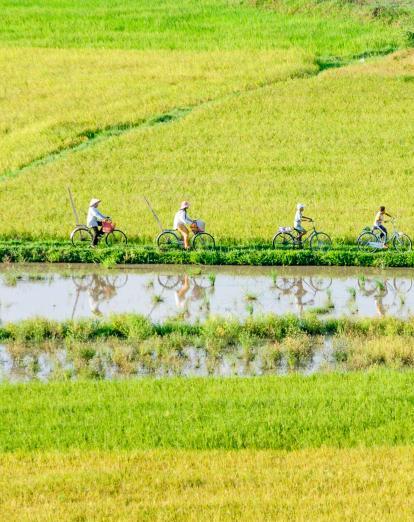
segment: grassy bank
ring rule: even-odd
[[[302,448],[413,445],[414,441],[414,425],[413,396],[414,374],[381,371],[365,374],[335,374],[307,377],[292,376],[280,378],[268,377],[257,379],[171,379],[109,382],[92,382],[10,385],[0,385],[0,413],[2,420],[0,435],[0,452],[44,450],[94,449],[119,450],[162,448],[205,449],[240,449],[244,448],[292,450]]]
[[[142,341],[154,338],[166,338],[184,345],[229,347],[242,344],[246,337],[252,341],[280,341],[286,337],[304,334],[309,335],[326,335],[403,336],[412,337],[414,333],[414,319],[402,320],[395,318],[362,319],[342,318],[323,319],[315,314],[310,313],[303,317],[292,315],[279,316],[270,314],[262,317],[252,317],[243,322],[227,317],[211,317],[201,324],[191,324],[178,318],[162,323],[153,323],[144,316],[135,314],[113,315],[108,318],[58,321],[39,318],[25,320],[0,326],[0,341],[35,342],[72,340],[83,342],[113,338],[124,340]]]
[[[354,246],[348,245],[339,246],[327,252],[312,251],[308,249],[283,251],[272,249],[269,244],[262,243],[252,246],[218,246],[215,250],[186,252],[182,250],[161,251],[156,246],[147,246],[140,244],[132,244],[125,247],[101,248],[94,249],[88,248],[75,248],[69,242],[27,241],[17,242],[2,240],[0,244],[0,258],[1,262],[42,263],[98,263],[110,268],[117,264],[187,264],[216,265],[284,266],[352,266],[384,268],[389,267],[414,267],[414,252],[400,253],[392,250],[370,254],[361,252]]]
[[[83,520],[198,521],[317,520],[329,522],[344,520],[344,512],[348,520],[368,521],[379,520],[410,520],[414,506],[412,483],[414,455],[412,448],[376,448],[345,450],[328,449],[295,451],[289,453],[273,451],[200,451],[92,452],[48,453],[24,455],[16,454],[0,456],[0,511],[3,519],[13,522],[40,520]]]

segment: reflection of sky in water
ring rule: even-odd
[[[410,270],[394,272],[390,270],[377,273],[360,269],[323,269],[277,268],[277,277],[272,276],[269,269],[246,270],[228,267],[223,270],[217,267],[208,267],[203,275],[184,275],[185,271],[191,274],[192,267],[183,268],[181,274],[174,268],[165,267],[141,268],[104,272],[100,269],[83,275],[75,269],[62,275],[52,267],[47,273],[36,271],[44,276],[44,280],[38,280],[19,270],[19,277],[10,284],[9,272],[3,270],[0,275],[0,319],[2,323],[38,316],[42,316],[57,320],[131,312],[149,316],[154,321],[160,321],[179,314],[190,321],[203,320],[210,314],[243,318],[251,314],[273,313],[278,314],[292,313],[299,314],[317,308],[328,313],[323,316],[387,316],[408,317],[414,311],[414,293]],[[215,285],[211,284],[209,273],[215,273]]]

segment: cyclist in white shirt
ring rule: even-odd
[[[102,221],[106,219],[110,219],[109,217],[102,214],[97,208],[100,202],[100,200],[96,198],[92,198],[90,202],[87,217],[87,226],[92,229],[93,235],[92,245],[96,246],[99,236],[103,235],[102,228]]]
[[[184,243],[184,247],[187,251],[189,248],[189,238],[190,232],[187,227],[187,225],[192,225],[196,222],[190,218],[187,214],[187,210],[190,205],[187,201],[183,201],[180,206],[180,210],[175,214],[173,228],[181,233],[183,237]]]
[[[392,216],[385,211],[385,206],[380,206],[379,211],[376,213],[374,221],[373,229],[377,229],[380,230],[380,238],[386,242],[388,233],[386,228],[384,227],[383,223],[385,223],[385,216],[392,218]]]
[[[314,221],[312,219],[303,215],[303,211],[305,207],[305,205],[301,203],[297,203],[296,211],[294,221],[294,228],[298,233],[298,240],[301,241],[302,237],[306,234],[307,230],[304,229],[302,225],[302,221],[306,221],[310,222]]]

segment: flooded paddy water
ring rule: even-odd
[[[156,323],[178,315],[191,322],[205,320],[210,314],[242,319],[252,315],[261,315],[269,313],[281,315],[288,313],[299,315],[312,311],[328,316],[384,317],[388,315],[407,319],[414,311],[413,269],[402,269],[376,270],[364,268],[324,267],[205,267],[201,269],[185,266],[141,266],[106,270],[100,267],[58,267],[54,265],[37,266],[4,266],[0,268],[0,324],[41,316],[51,319],[59,320],[105,316],[115,313],[133,313],[145,315]]]
[[[295,314],[300,316],[312,312],[321,317],[387,317],[409,318],[414,312],[414,272],[410,269],[373,270],[364,268],[324,267],[227,267],[149,266],[124,267],[109,270],[97,267],[43,265],[17,266],[10,265],[0,267],[0,324],[38,317],[57,320],[104,317],[114,313],[142,314],[155,323],[176,317],[189,322],[205,321],[211,315],[243,320],[249,316]],[[306,374],[343,368],[335,355],[332,339],[317,339],[298,356],[293,346],[276,353],[270,346],[239,346],[213,354],[203,348],[191,346],[169,352],[115,341],[106,341],[84,346],[40,346],[0,345],[0,381],[25,382],[34,379],[45,381],[64,378],[106,378],[182,376],[249,376],[286,373],[296,371]]]

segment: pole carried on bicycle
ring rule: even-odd
[[[75,218],[75,222],[76,226],[80,225],[77,211],[72,194],[72,193],[69,186],[67,188],[69,195],[69,197],[73,213]]]
[[[148,207],[152,213],[156,221],[157,222],[161,232],[164,230],[161,222],[158,216],[152,207],[148,200],[144,195],[143,198],[146,203]]]

